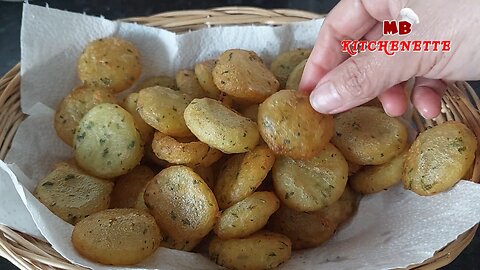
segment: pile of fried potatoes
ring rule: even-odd
[[[159,246],[184,251],[208,251],[208,255],[215,263],[231,269],[272,269],[287,261],[294,250],[316,247],[330,239],[338,228],[355,214],[361,194],[380,192],[402,181],[405,187],[421,195],[431,195],[449,189],[464,176],[472,165],[477,145],[476,138],[464,124],[450,121],[425,131],[410,145],[407,126],[402,120],[387,116],[380,107],[372,106],[358,107],[335,116],[316,113],[310,105],[308,95],[297,90],[310,49],[298,49],[282,53],[268,67],[255,52],[238,49],[227,50],[216,58],[198,63],[191,69],[179,70],[175,77],[160,75],[137,83],[141,73],[139,51],[128,41],[113,36],[89,42],[78,61],[78,75],[82,83],[60,102],[53,122],[58,136],[74,149],[74,159],[56,164],[51,173],[41,180],[35,190],[35,196],[58,217],[75,226],[71,240],[76,250],[83,256],[95,262],[111,265],[129,265],[138,263],[152,254]],[[116,95],[135,86],[135,91],[128,93],[122,103]]]

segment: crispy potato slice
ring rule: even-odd
[[[144,89],[142,89],[139,93],[137,105],[137,109],[140,115],[145,122],[159,131],[170,136],[183,137],[189,137],[193,135],[186,126],[183,116],[184,111],[192,99],[189,95],[163,87],[158,86]]]
[[[173,90],[178,90],[178,88],[175,79],[172,78],[168,76],[163,75],[159,75],[157,76],[151,77],[145,80],[139,85],[138,89],[142,89],[151,87],[155,86],[159,86],[169,88]]]
[[[276,154],[285,155],[295,159],[308,159],[313,157],[319,153],[332,137],[334,124],[332,115],[324,115],[317,112],[311,107],[308,96],[293,90],[281,90],[268,98],[259,106],[258,117],[258,124],[261,136],[268,145]]]
[[[238,49],[224,51],[218,59],[212,73],[213,79],[215,84],[220,90],[237,99],[249,102],[260,103],[279,89],[279,83],[273,74],[265,65],[259,56],[255,52]]]
[[[152,127],[145,122],[140,115],[137,110],[138,96],[140,95],[137,93],[130,93],[125,99],[122,107],[130,113],[134,119],[135,123],[135,125],[141,136],[143,140],[144,144],[152,140],[154,131],[153,127]]]
[[[287,82],[286,80],[286,84],[285,88],[288,89],[298,90],[299,86],[307,60],[306,58],[305,60],[301,61],[292,71],[289,76]]]
[[[337,226],[331,222],[320,211],[308,212],[296,211],[287,207],[283,203],[279,210],[271,216],[268,228],[275,232],[280,233],[288,237],[292,242],[292,249],[295,250],[310,248],[318,246],[330,239],[334,234]]]
[[[86,85],[97,87],[108,88],[117,93],[127,89],[140,77],[141,71],[141,66],[139,58],[139,53],[137,49],[132,43],[117,37],[109,37],[93,41],[88,44],[80,56],[78,62],[78,74],[81,81]]]
[[[92,214],[108,208],[110,201],[110,195],[112,191],[113,183],[108,181],[90,176],[85,173],[75,166],[65,162],[55,164],[55,169],[39,182],[35,189],[34,194],[40,201],[56,215],[68,223],[73,224]]]
[[[258,104],[254,104],[244,108],[240,111],[242,115],[250,119],[255,122],[257,122],[258,116],[259,106]]]
[[[360,199],[359,194],[355,192],[347,185],[341,197],[336,201],[330,205],[319,210],[319,214],[326,218],[329,222],[331,224],[336,227],[340,226],[351,218],[357,210]]]
[[[117,101],[110,89],[81,86],[74,89],[60,102],[55,115],[54,124],[57,135],[68,145],[73,146],[75,130],[78,126],[81,119],[89,110],[97,105],[104,103],[112,103],[116,105]]]
[[[332,139],[332,143],[336,145],[344,155],[347,160],[360,165],[377,165],[385,163],[401,153],[406,148],[408,137],[408,130],[404,123],[399,119],[390,117],[384,113],[382,109],[376,107],[362,106],[340,114],[335,117],[335,133]]]
[[[111,197],[111,202],[110,204],[111,208],[134,208],[140,193],[143,192],[147,182],[151,180],[155,175],[153,171],[148,167],[143,165],[139,165],[132,170],[128,173],[119,177],[115,182],[115,183]]]
[[[275,161],[275,156],[271,150],[265,145],[261,145],[256,147],[251,151],[244,154],[238,154],[233,156],[228,159],[220,170],[214,191],[219,205],[221,209],[225,209],[244,199],[253,193],[260,185],[271,169]]]
[[[289,259],[291,255],[291,242],[285,235],[263,231],[242,239],[233,239],[223,240],[216,237],[210,242],[209,249],[209,256],[215,263],[230,269],[242,270],[261,269],[274,269]]]
[[[193,134],[201,141],[216,149],[228,154],[233,153],[241,153],[246,152],[254,148],[257,144],[260,138],[256,124],[253,121],[238,114],[224,106],[218,101],[208,98],[194,99],[185,110],[184,116],[186,124]]]
[[[388,162],[380,165],[373,165],[364,167],[354,175],[350,178],[349,182],[352,188],[356,191],[363,194],[367,194],[376,193],[387,189],[400,182],[402,177],[403,167],[406,156],[408,151],[408,147],[399,155],[395,157]]]
[[[206,96],[217,100],[220,95],[220,91],[215,84],[213,80],[213,76],[212,73],[215,66],[216,62],[215,60],[207,60],[196,64],[194,70],[199,83],[205,92],[208,95]]]
[[[433,195],[447,190],[454,186],[467,172],[475,159],[475,152],[477,148],[477,139],[470,129],[462,123],[452,121],[440,124],[423,132],[416,138],[408,152],[404,166],[402,179],[404,187],[411,190],[420,195]]]
[[[125,174],[139,164],[143,155],[143,142],[141,137],[135,126],[134,118],[125,110],[118,105],[112,104],[101,104],[91,109],[82,119],[76,131],[74,144],[75,154],[75,159],[80,167],[95,176],[103,178],[113,178]]]
[[[285,88],[287,80],[292,72],[295,68],[300,63],[308,58],[312,50],[310,49],[305,49],[300,48],[284,52],[277,56],[273,61],[270,68],[273,73],[278,80],[280,84],[280,89],[294,89],[292,88]]]
[[[213,193],[199,175],[194,172],[191,168],[184,166],[172,166],[163,170],[153,178],[155,179],[148,183],[144,195],[145,203],[155,218],[165,236],[169,246],[174,248],[188,251],[194,248],[190,243],[198,243],[202,238],[208,234],[215,224],[218,214],[218,206]]]
[[[347,182],[348,170],[348,165],[341,152],[329,142],[322,151],[316,156],[309,160],[295,160],[285,156],[278,156],[273,167],[273,182],[276,194],[281,199],[284,204],[293,209],[299,211],[314,211],[329,205],[338,200],[344,191]]]
[[[108,265],[130,265],[138,263],[150,256],[159,246],[162,237],[154,218],[147,212],[135,209],[109,209],[92,215],[81,221],[74,227],[71,240],[74,247],[81,255],[95,262]]]
[[[221,151],[215,149],[200,141],[181,142],[172,137],[165,135],[160,132],[155,132],[154,138],[152,142],[152,148],[155,154],[158,158],[166,161],[172,164],[183,164],[192,167],[200,166],[207,167],[211,165],[223,156]]]
[[[193,70],[179,70],[176,75],[176,82],[177,86],[181,92],[185,93],[194,98],[201,98],[205,97],[207,93],[204,91],[199,82]]]
[[[254,193],[225,210],[220,217],[214,228],[214,231],[219,238],[225,239],[246,237],[262,229],[267,224],[269,217],[280,207],[280,202],[273,192],[254,192]]]

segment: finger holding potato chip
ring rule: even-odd
[[[332,115],[324,115],[314,111],[309,102],[308,96],[299,92],[292,90],[282,90],[269,97],[259,106],[258,113],[258,126],[263,139],[276,154],[283,155],[296,159],[310,159],[320,152],[332,137],[334,124]]]

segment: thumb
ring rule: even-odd
[[[398,53],[392,56],[388,56],[383,52],[367,52],[360,53],[348,59],[325,75],[312,92],[310,96],[310,101],[313,108],[320,113],[332,114],[341,112],[362,104],[374,98],[387,89],[416,75],[419,70],[419,59],[418,54],[406,53]]]

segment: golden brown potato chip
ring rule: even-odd
[[[125,174],[139,164],[143,155],[143,142],[141,137],[135,126],[134,118],[125,110],[118,105],[112,104],[102,104],[94,107],[83,117],[76,131],[74,144],[75,154],[75,159],[80,167],[95,176],[103,178],[113,178]]]
[[[120,92],[129,88],[140,76],[141,68],[138,49],[131,43],[118,37],[109,37],[96,40],[89,43],[84,50],[78,60],[78,74],[81,81],[86,85],[98,87],[108,88],[116,92]]]
[[[315,211],[329,205],[338,200],[344,191],[347,182],[348,170],[348,165],[341,152],[331,144],[329,142],[322,151],[316,156],[309,160],[295,160],[285,156],[278,156],[273,167],[273,182],[276,194],[281,199],[284,204],[293,209],[299,211]]]
[[[214,231],[219,238],[225,239],[246,237],[260,230],[266,225],[269,218],[280,207],[280,202],[273,192],[254,192],[253,194],[229,207],[228,209],[224,210],[214,228]]]
[[[77,223],[73,231],[71,240],[75,249],[83,256],[95,262],[108,265],[130,265],[138,263],[150,256],[158,248],[162,238],[158,227],[153,217],[145,211],[134,209],[109,209],[92,215]]]
[[[336,225],[332,223],[319,211],[309,212],[296,211],[287,207],[283,204],[278,211],[273,214],[269,222],[269,228],[273,231],[287,236],[292,242],[292,249],[295,250],[315,247],[320,245],[330,239],[334,234],[336,229]]]
[[[213,77],[212,72],[215,66],[215,60],[206,60],[195,65],[195,74],[197,78],[199,83],[203,89],[206,93],[208,98],[209,97],[217,100],[220,95],[220,91],[215,84],[213,80]]]
[[[289,89],[298,90],[299,86],[307,60],[306,58],[305,60],[301,61],[292,71],[289,76],[287,81],[286,82],[286,89]]]
[[[94,87],[88,87],[82,86],[76,88],[65,97],[60,103],[57,109],[54,122],[57,135],[68,145],[73,146],[74,137],[75,131],[78,126],[80,121],[89,110],[97,105],[104,103],[112,103],[116,105],[117,101],[113,94],[109,89]]]
[[[441,124],[423,132],[416,138],[408,152],[404,166],[402,179],[405,188],[409,189],[420,195],[431,195],[448,190],[456,184],[467,172],[475,159],[475,152],[477,148],[477,139],[470,129],[462,123],[450,121]]]
[[[298,64],[304,60],[308,58],[311,52],[311,49],[296,49],[284,52],[277,56],[272,63],[270,68],[277,79],[280,83],[280,89],[294,89],[292,88],[285,88],[286,83],[289,76]]]
[[[113,183],[108,181],[90,176],[85,173],[76,167],[68,163],[63,162],[55,165],[55,169],[39,182],[35,189],[34,194],[40,201],[56,215],[68,223],[74,224],[86,217],[92,214],[108,208],[110,201],[110,196],[113,187]]]
[[[360,198],[359,194],[355,192],[347,185],[341,197],[336,201],[330,205],[319,210],[318,212],[329,221],[329,223],[336,227],[337,227],[344,223],[351,218],[357,209]]]
[[[142,89],[151,87],[155,86],[159,86],[169,88],[174,90],[178,90],[178,88],[175,79],[172,78],[168,76],[161,75],[157,76],[151,77],[145,80],[139,85],[138,89]]]
[[[184,111],[192,99],[189,95],[163,87],[158,86],[142,89],[139,93],[137,105],[137,109],[140,115],[145,122],[159,131],[170,136],[183,137],[190,137],[192,135],[185,123],[183,116]]]
[[[130,113],[134,119],[135,123],[135,125],[141,136],[145,144],[150,141],[152,140],[154,131],[153,127],[152,127],[146,123],[145,122],[140,115],[137,110],[138,96],[140,95],[137,93],[130,93],[125,99],[122,107]]]
[[[190,243],[197,243],[210,232],[214,225],[218,216],[218,206],[213,193],[199,175],[194,172],[191,168],[184,166],[172,166],[163,170],[153,178],[155,179],[148,183],[144,195],[145,203],[155,218],[170,247],[189,251],[194,247]]]
[[[223,156],[221,151],[215,149],[200,141],[181,142],[172,137],[163,134],[159,132],[155,132],[154,138],[152,142],[152,148],[155,154],[158,158],[166,161],[172,164],[183,164],[192,167],[200,166],[207,167],[211,165]]]
[[[259,106],[258,117],[258,124],[261,136],[268,145],[276,154],[288,156],[295,159],[308,159],[313,157],[319,153],[332,137],[334,124],[332,115],[324,115],[317,112],[311,107],[308,96],[293,90],[281,90],[268,98]]]
[[[273,74],[265,65],[258,55],[255,52],[238,49],[224,51],[218,59],[212,73],[214,82],[218,89],[237,99],[245,101],[259,103],[277,91],[279,87],[279,83]]]
[[[155,175],[153,171],[148,167],[143,165],[139,165],[132,170],[128,173],[119,177],[115,182],[115,183],[111,197],[111,202],[110,204],[111,208],[134,208],[137,201],[139,195],[144,189],[148,181],[150,181]]]
[[[363,168],[350,178],[349,182],[351,187],[356,191],[363,194],[367,194],[379,192],[389,188],[394,185],[400,182],[402,175],[404,162],[408,151],[406,148],[402,153],[386,163],[379,165],[364,166]]]
[[[220,170],[214,191],[219,205],[221,209],[225,209],[244,199],[253,193],[260,185],[271,169],[275,161],[275,156],[271,150],[265,145],[255,147],[252,151],[242,154],[238,154],[230,157],[224,164]]]
[[[246,152],[254,148],[257,144],[260,138],[256,124],[251,120],[240,115],[224,106],[218,101],[208,98],[194,99],[185,110],[184,116],[186,124],[193,134],[201,141],[216,149],[228,154],[233,153],[241,153]]]
[[[194,98],[202,98],[206,96],[206,93],[201,86],[198,81],[194,71],[192,70],[181,70],[177,72],[176,77],[176,83],[178,88],[181,92],[185,93]]]
[[[406,148],[408,137],[408,132],[407,128],[403,122],[396,118],[389,117],[382,109],[375,107],[361,106],[340,114],[335,117],[335,133],[332,139],[332,143],[336,145],[344,155],[347,160],[360,165],[377,165],[385,163],[402,152]]]
[[[285,236],[280,234],[268,232],[260,232],[242,239],[233,239],[223,240],[215,237],[210,243],[209,250],[209,256],[215,263],[230,269],[242,270],[261,269],[274,269],[289,259],[291,255],[291,241]]]

